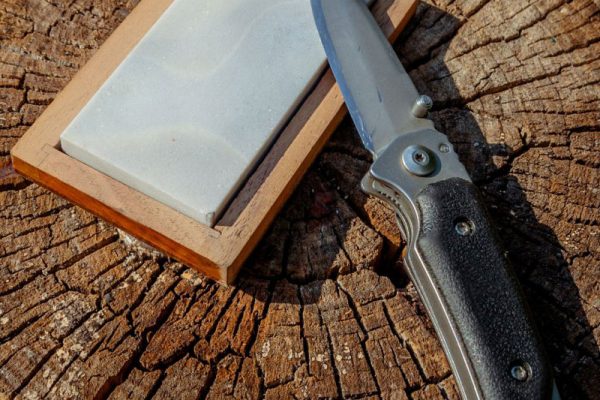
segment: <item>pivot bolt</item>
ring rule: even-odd
[[[424,118],[433,106],[433,100],[429,96],[425,95],[420,95],[415,102],[414,107],[413,105],[412,111],[413,115],[418,118]]]
[[[411,145],[405,149],[402,155],[402,162],[405,169],[414,175],[421,176],[427,176],[434,172],[436,165],[435,157],[429,149],[421,145]]]

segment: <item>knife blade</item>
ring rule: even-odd
[[[315,21],[332,70],[364,146],[372,153],[374,161],[361,184],[364,191],[385,201],[396,211],[397,221],[407,244],[404,254],[404,264],[427,310],[448,359],[463,399],[559,399],[539,336],[521,290],[508,262],[477,190],[446,136],[435,129],[433,123],[425,117],[433,102],[426,96],[421,96],[365,4],[360,0],[311,0]]]

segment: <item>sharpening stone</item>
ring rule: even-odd
[[[309,0],[175,0],[61,135],[61,148],[70,156],[206,225],[213,225],[220,214],[309,90],[325,65],[325,55],[316,29]]]

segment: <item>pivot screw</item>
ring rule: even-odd
[[[417,99],[412,109],[413,115],[418,118],[424,118],[433,106],[433,100],[429,96],[425,95],[420,95]]]
[[[525,381],[529,378],[529,373],[526,367],[520,364],[515,364],[511,369],[511,374],[512,378],[520,382]]]
[[[405,149],[402,155],[402,162],[404,166],[411,174],[419,176],[427,176],[434,172],[436,165],[435,157],[429,149],[420,145],[411,145]]]

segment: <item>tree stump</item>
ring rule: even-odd
[[[281,398],[458,399],[458,394],[450,369],[414,289],[402,271],[400,256],[403,246],[392,212],[378,201],[361,193],[357,184],[369,165],[369,156],[359,144],[350,120],[344,122],[246,265],[236,285],[223,288],[157,253],[144,251],[122,238],[116,229],[57,196],[15,175],[9,160],[9,149],[136,4],[137,0],[0,0],[0,398],[212,398],[274,399]],[[419,89],[436,101],[432,116],[439,130],[447,133],[483,194],[539,324],[564,399],[600,399],[600,193],[600,25],[598,1],[429,0],[420,5],[416,15],[400,39],[396,48]]]

